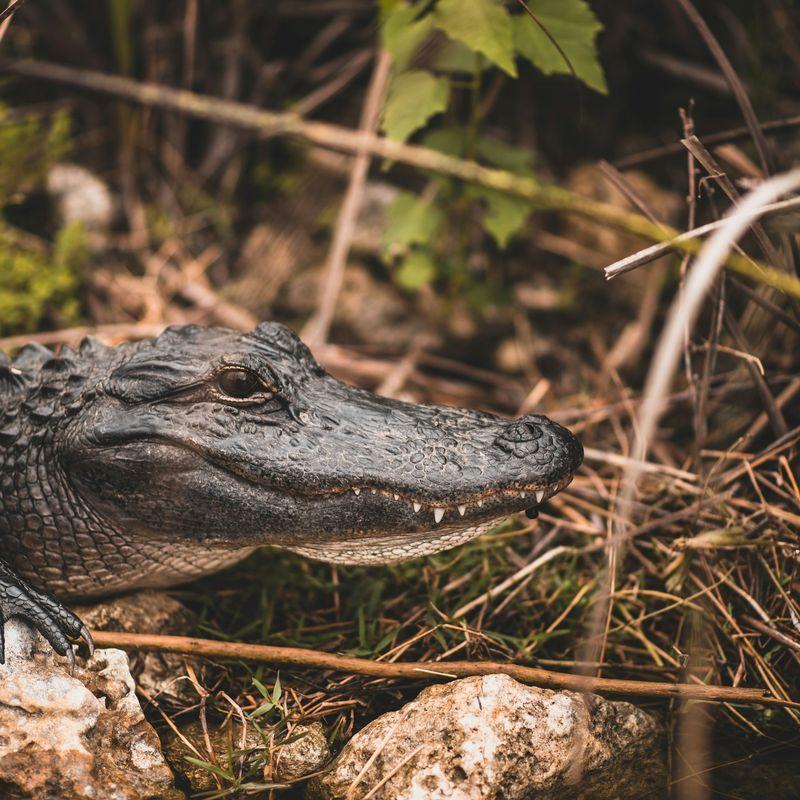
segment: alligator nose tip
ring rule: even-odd
[[[542,423],[546,419],[539,416],[532,416],[515,420],[507,425],[503,431],[502,438],[512,442],[523,442],[541,438],[542,434]]]
[[[502,431],[494,443],[502,450],[522,458],[532,458],[538,463],[543,464],[545,460],[557,461],[571,472],[575,471],[583,461],[583,447],[577,438],[568,430],[542,415],[533,414],[506,423]]]

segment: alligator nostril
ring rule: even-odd
[[[529,419],[525,420],[519,420],[514,422],[507,426],[502,436],[506,440],[512,442],[525,442],[540,438],[542,435],[542,428],[537,424]]]
[[[539,450],[540,442],[544,432],[541,426],[526,418],[508,423],[495,441],[496,445],[505,452],[511,453],[521,458],[535,454]]]

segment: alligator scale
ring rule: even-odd
[[[532,509],[568,484],[582,459],[582,447],[570,432],[540,415],[511,420],[473,411],[411,404],[382,398],[335,380],[319,366],[303,343],[282,325],[266,322],[247,334],[221,328],[172,327],[155,339],[109,347],[87,338],[78,349],[54,352],[33,344],[22,349],[13,363],[0,354],[0,617],[21,616],[38,629],[59,653],[71,656],[70,637],[90,638],[83,624],[59,601],[105,595],[136,588],[174,585],[232,564],[262,544],[283,547],[314,558],[341,563],[388,563],[445,549],[481,534],[511,513]]]

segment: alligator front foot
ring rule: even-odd
[[[4,562],[0,561],[0,664],[5,662],[4,638],[3,631],[5,622],[14,617],[21,618],[37,630],[50,644],[57,653],[68,658],[71,672],[74,666],[74,654],[69,639],[81,639],[86,643],[90,656],[94,650],[94,643],[88,630],[81,620],[63,605],[46,594],[33,588],[15,574]]]

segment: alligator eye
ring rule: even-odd
[[[234,399],[247,399],[254,395],[262,388],[262,384],[259,378],[253,373],[247,370],[241,369],[229,369],[221,373],[218,378],[218,386],[223,393]]]

